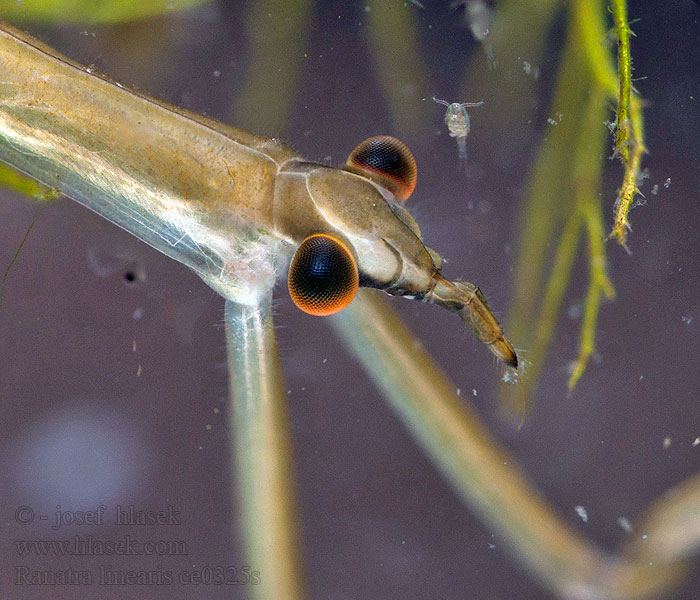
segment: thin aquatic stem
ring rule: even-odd
[[[595,339],[600,307],[602,299],[613,300],[615,296],[615,290],[607,272],[607,259],[604,247],[604,235],[602,227],[602,215],[599,203],[595,202],[586,206],[584,218],[588,236],[589,278],[589,283],[584,304],[584,308],[580,334],[579,353],[574,363],[568,383],[569,391],[573,390],[583,374],[590,358],[595,351]]]
[[[618,43],[619,95],[616,122],[616,152],[622,156],[625,164],[629,163],[630,157],[629,147],[635,143],[634,133],[632,129],[629,115],[630,107],[631,81],[631,72],[630,35],[631,31],[628,24],[626,0],[612,0],[613,15]]]
[[[546,269],[546,262],[559,225],[566,221],[573,209],[572,203],[564,200],[568,194],[571,164],[570,149],[575,148],[578,138],[578,121],[581,99],[586,92],[586,69],[579,59],[577,44],[569,37],[558,70],[556,87],[550,110],[551,114],[559,113],[564,117],[558,126],[549,126],[546,137],[541,143],[527,185],[527,202],[520,234],[520,245],[511,312],[505,328],[516,344],[522,347],[529,347],[532,342],[533,321],[541,291]]]
[[[645,151],[641,105],[639,100],[634,107],[631,102],[632,87],[631,80],[632,64],[630,46],[630,30],[628,21],[626,0],[612,0],[613,15],[618,39],[619,92],[616,125],[616,152],[623,158],[625,169],[622,186],[619,192],[614,225],[611,233],[627,251],[627,232],[630,228],[628,214],[633,204],[634,198],[639,191],[636,184],[641,165],[641,158]]]
[[[595,331],[602,298],[613,299],[615,291],[607,274],[607,260],[604,242],[604,224],[598,192],[601,186],[606,100],[618,92],[618,84],[611,57],[604,44],[606,34],[602,8],[589,0],[576,0],[570,7],[568,37],[558,77],[556,100],[561,93],[560,103],[568,103],[566,114],[573,127],[563,145],[558,145],[559,154],[567,159],[565,164],[553,162],[542,150],[535,167],[535,172],[551,170],[549,176],[559,182],[560,194],[557,200],[559,204],[573,204],[554,258],[554,266],[544,290],[544,296],[536,323],[520,314],[520,306],[533,306],[537,292],[524,293],[533,280],[533,257],[540,257],[536,264],[538,273],[544,273],[545,250],[551,238],[533,233],[542,228],[541,223],[525,227],[528,243],[523,245],[519,266],[518,280],[526,283],[516,286],[515,304],[520,324],[529,320],[531,329],[536,332],[530,350],[529,358],[533,364],[528,377],[530,388],[534,388],[555,327],[559,310],[569,279],[583,224],[588,238],[589,285],[586,294],[578,354],[569,381],[569,388],[573,389],[583,374],[595,347]],[[538,189],[539,194],[530,200],[532,206],[541,205],[542,192]],[[554,221],[552,215],[541,211],[545,223]],[[561,197],[572,197],[573,203],[561,203]],[[517,327],[514,334],[515,340],[519,332]]]
[[[298,33],[306,30],[312,17],[313,5],[312,0],[260,0],[249,4],[246,27],[249,44],[249,64],[243,84],[239,86],[238,95],[234,102],[234,122],[242,123],[251,130],[278,136],[281,129],[287,125],[299,87],[300,78],[305,60],[314,60],[304,52],[308,38]],[[273,14],[278,18],[271,20]]]
[[[606,109],[606,99],[604,87],[596,81],[592,87],[585,112],[580,121],[580,135],[573,169],[574,175],[574,193],[578,209],[582,214],[588,240],[589,283],[585,301],[580,336],[579,354],[573,366],[568,385],[570,391],[574,389],[584,372],[591,356],[595,350],[595,341],[596,329],[602,296],[612,300],[615,291],[607,274],[607,260],[604,243],[603,220],[600,202],[598,198],[602,175],[601,155],[603,151],[605,140],[605,129],[602,122]]]
[[[628,214],[634,202],[635,197],[639,191],[637,184],[637,179],[640,172],[642,155],[645,151],[645,148],[639,137],[634,145],[630,154],[630,160],[626,163],[622,186],[619,191],[615,211],[615,219],[612,231],[609,237],[615,237],[620,245],[621,245],[629,252],[627,245],[627,232],[631,229],[628,218]]]
[[[573,12],[571,22],[579,37],[588,67],[595,80],[603,86],[609,97],[617,98],[619,94],[618,78],[611,55],[605,44],[607,33],[601,4],[590,0],[575,0],[571,8]]]
[[[528,389],[526,404],[531,403],[545,356],[554,333],[561,304],[569,282],[580,235],[581,216],[575,202],[571,201],[573,181],[572,162],[580,141],[579,121],[588,89],[589,73],[586,64],[580,60],[579,42],[570,25],[566,43],[559,65],[556,86],[550,114],[562,114],[561,122],[555,126],[550,125],[546,137],[542,142],[530,176],[526,213],[523,222],[515,286],[510,317],[505,329],[516,344],[527,349],[529,366],[525,383]],[[510,386],[502,386],[499,402],[500,412],[505,415],[521,414],[523,401],[511,392]],[[547,259],[551,257],[553,267],[546,282]],[[553,257],[550,250],[556,244]]]
[[[528,358],[532,364],[526,380],[529,389],[528,398],[532,397],[543,362],[554,332],[565,293],[569,283],[570,277],[580,240],[580,234],[583,221],[583,214],[577,208],[567,219],[553,258],[553,266],[544,289],[543,299],[537,319],[534,326],[535,334]]]
[[[9,262],[0,281],[0,312],[3,307],[7,281],[10,271],[16,262],[28,238],[30,233],[37,221],[42,208],[41,206],[35,213],[30,224],[27,229],[15,253]]]
[[[626,250],[627,232],[630,228],[628,216],[638,190],[636,183],[641,166],[641,160],[645,151],[642,101],[634,92],[631,82],[632,64],[631,60],[630,39],[631,31],[628,24],[626,0],[614,0],[612,4],[615,29],[618,40],[618,73],[616,73],[609,53],[602,43],[607,33],[603,16],[603,9],[588,0],[577,0],[574,5],[576,15],[575,22],[578,28],[592,74],[597,81],[603,85],[609,97],[617,102],[617,116],[613,127],[614,135],[614,154],[620,156],[625,168],[622,185],[619,191],[615,208],[615,220],[610,237],[615,237]]]
[[[271,312],[271,299],[269,295],[259,306],[248,306],[226,301],[226,330],[230,386],[229,426],[236,476],[233,492],[240,503],[247,562],[260,573],[260,584],[247,586],[252,596],[262,600],[277,598],[293,600],[305,598],[298,535],[298,522],[293,477],[293,464],[284,388]]]
[[[429,118],[430,112],[426,102],[421,101],[422,95],[430,96],[419,87],[429,80],[429,73],[420,46],[417,17],[415,9],[380,0],[374,0],[369,3],[371,10],[367,13],[368,25],[366,29],[376,73],[376,77],[381,89],[395,129],[400,132],[403,139],[422,135]]]

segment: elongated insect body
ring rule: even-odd
[[[3,26],[0,32],[0,158],[90,208],[124,228],[167,255],[191,267],[224,296],[250,304],[260,293],[272,286],[281,266],[282,242],[266,232],[272,231],[272,193],[279,166],[295,154],[278,142],[218,124],[135,93],[93,74],[16,30]]]
[[[241,131],[138,94],[91,72],[9,26],[0,23],[0,159],[108,218],[160,251],[194,269],[212,288],[233,302],[254,306],[268,299],[277,278],[291,260],[289,287],[294,302],[311,314],[326,315],[341,309],[351,301],[358,286],[380,288],[388,293],[440,305],[459,314],[481,340],[510,367],[517,368],[517,357],[475,285],[449,282],[440,275],[441,256],[423,244],[417,224],[400,202],[410,195],[415,185],[415,161],[403,144],[385,135],[369,139],[354,151],[344,171],[305,160],[279,141]],[[470,128],[465,106],[457,104],[447,123],[462,141]]]

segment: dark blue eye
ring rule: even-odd
[[[384,135],[369,138],[356,147],[350,155],[346,163],[345,169],[368,178],[392,192],[397,199],[404,200],[408,199],[415,188],[417,177],[417,169],[415,159],[406,145],[394,137]]]
[[[309,314],[320,316],[330,315],[340,311],[352,301],[359,287],[359,276],[355,258],[347,246],[340,240],[328,234],[315,234],[305,239],[296,250],[290,265],[288,280],[290,296],[299,309]]]

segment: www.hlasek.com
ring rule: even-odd
[[[188,556],[187,543],[183,540],[148,540],[143,542],[127,534],[118,539],[110,540],[104,540],[90,536],[74,535],[71,539],[57,540],[14,540],[15,549],[18,556],[137,556],[149,555],[172,556]]]

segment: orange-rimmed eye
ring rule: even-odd
[[[415,188],[417,177],[417,169],[415,159],[406,145],[394,137],[384,135],[369,138],[357,146],[350,155],[346,163],[345,169],[368,178],[391,191],[399,200],[405,200],[410,197]]]
[[[323,234],[316,234],[306,238],[300,245],[293,256],[289,269],[288,284],[290,296],[299,309],[309,314],[319,316],[331,315],[343,309],[352,301],[359,287],[359,276],[356,261],[346,244],[331,235]]]

